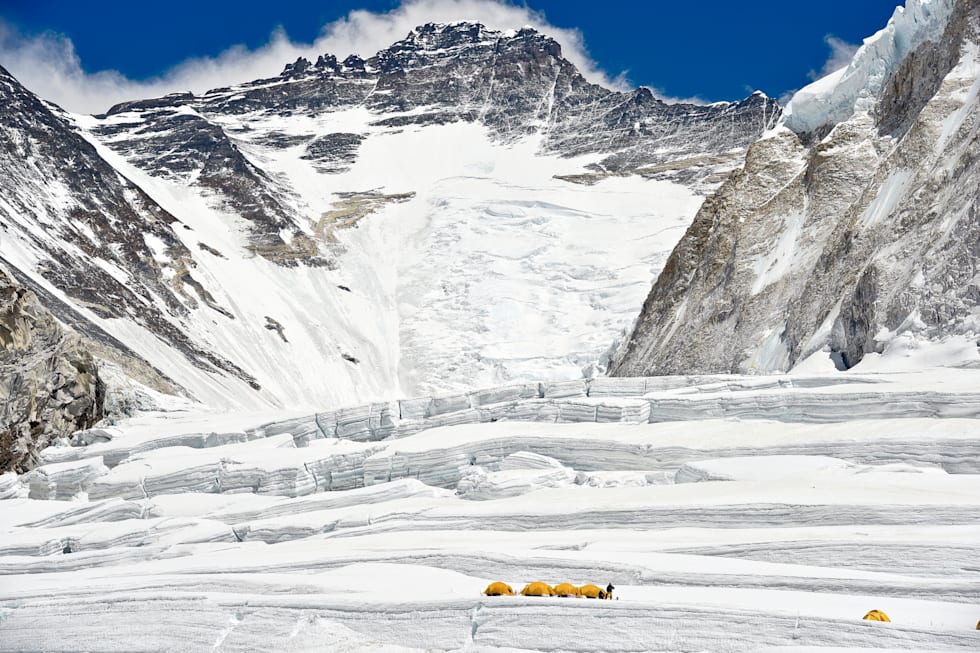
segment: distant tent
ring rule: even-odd
[[[871,610],[862,618],[865,620],[887,622],[891,621],[887,615],[883,612],[879,610]]]
[[[606,595],[606,592],[597,586],[590,584],[582,586],[579,588],[581,595],[587,598],[600,599],[604,599]]]
[[[522,595],[527,596],[554,596],[554,591],[552,587],[546,583],[542,582],[532,582],[525,586],[525,587],[521,592]]]
[[[503,596],[501,595],[513,596],[514,592],[512,588],[505,583],[499,581],[490,584],[483,593],[488,596]]]
[[[553,587],[554,595],[562,597],[580,597],[582,596],[579,588],[568,583],[562,583]]]

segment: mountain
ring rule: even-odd
[[[978,320],[980,235],[980,143],[980,4],[975,0],[911,0],[896,11],[886,28],[864,42],[848,66],[795,94],[778,126],[749,148],[744,165],[705,202],[656,281],[629,336],[615,356],[611,371],[615,375],[786,371],[812,356],[845,370],[891,346],[915,349],[921,342],[961,342],[963,350],[975,349]]]
[[[0,651],[527,651],[976,651],[980,488],[980,356],[969,324],[976,267],[977,2],[911,2],[842,72],[799,93],[781,119],[747,151],[695,152],[718,144],[675,130],[619,143],[594,120],[592,138],[559,118],[573,113],[533,73],[565,67],[537,36],[493,33],[528,83],[487,97],[485,119],[472,112],[476,76],[491,56],[486,32],[467,24],[419,27],[402,46],[370,60],[296,62],[279,78],[196,96],[174,96],[117,107],[104,117],[72,116],[38,100],[5,77],[0,218],[0,406],[15,423],[17,473],[0,473]],[[609,377],[597,373],[609,343],[634,318],[660,269],[664,269],[625,353],[713,367],[715,358],[790,361],[782,339],[756,350],[749,327],[823,320],[799,355],[815,351],[790,374]],[[922,271],[901,292],[921,318],[845,374],[833,370],[858,356],[832,342],[887,337],[877,325],[909,267]],[[519,595],[526,584],[540,582],[609,587],[614,601]],[[663,315],[673,316],[672,351],[643,346]],[[738,105],[665,110],[707,113],[731,124]],[[631,98],[571,81],[580,98]],[[973,366],[944,366],[957,348],[972,354]],[[517,596],[486,596],[490,583],[505,583]],[[609,161],[665,156],[618,169]],[[513,68],[505,56],[491,79]],[[396,55],[402,68],[378,72]],[[701,313],[719,324],[705,332]]]
[[[199,97],[186,94],[118,105],[109,109],[107,116],[136,113],[145,119],[128,125],[143,138],[120,147],[144,167],[162,174],[182,166],[171,156],[154,156],[153,151],[194,131],[201,140],[181,145],[183,155],[211,150],[221,138],[219,131],[188,115],[193,112],[232,129],[241,129],[260,116],[293,118],[360,108],[368,110],[368,127],[394,128],[472,122],[484,125],[498,141],[513,142],[532,135],[540,139],[540,152],[566,156],[602,154],[588,167],[598,174],[640,170],[648,175],[694,167],[696,158],[699,171],[687,170],[687,176],[706,176],[715,171],[711,154],[731,162],[739,159],[739,152],[780,117],[780,105],[758,92],[737,103],[718,103],[706,106],[663,103],[647,87],[619,93],[588,82],[561,54],[560,44],[530,28],[506,32],[489,30],[476,22],[420,25],[405,38],[366,60],[354,55],[340,62],[333,55],[321,55],[315,63],[303,58],[286,66],[280,77],[211,91]],[[365,134],[351,133],[317,134],[292,132],[289,137],[276,132],[263,135],[261,144],[284,149],[305,143],[305,156],[330,171],[353,161]],[[163,142],[148,138],[150,133],[169,134]],[[115,122],[105,130],[113,135],[123,130]],[[179,114],[168,112],[180,107],[192,108]],[[657,166],[670,162],[673,167],[660,171]]]
[[[530,29],[497,32],[474,23],[425,24],[371,58],[325,56],[288,64],[280,76],[198,94],[182,93],[116,105],[100,116],[73,116],[33,96],[6,72],[0,73],[0,157],[8,174],[0,183],[1,265],[111,368],[106,392],[120,404],[163,402],[155,393],[176,394],[216,409],[319,407],[544,377],[573,379],[600,365],[605,351],[631,322],[651,281],[704,198],[740,161],[746,147],[780,118],[780,105],[757,92],[741,102],[701,106],[663,103],[646,88],[622,93],[587,82],[563,56],[557,42]]]
[[[189,272],[195,265],[189,250],[179,241],[172,227],[178,220],[158,205],[147,194],[107,163],[61,111],[28,92],[6,71],[0,68],[0,92],[5,108],[0,114],[0,155],[6,175],[0,207],[4,237],[0,261],[17,281],[34,292],[59,321],[77,331],[100,356],[125,368],[130,376],[163,391],[173,390],[170,380],[103,327],[109,320],[120,319],[165,341],[191,364],[212,369],[220,369],[252,382],[245,372],[192,342],[174,321],[198,306],[198,299],[207,303],[210,297]]]

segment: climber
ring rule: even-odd
[[[607,586],[605,595],[603,598],[607,599],[612,600],[613,596],[613,591],[615,588],[610,582]]]

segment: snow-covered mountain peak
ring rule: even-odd
[[[739,164],[745,147],[779,118],[779,104],[755,94],[741,102],[708,106],[664,104],[646,88],[624,93],[587,82],[552,39],[530,28],[500,32],[476,23],[424,24],[369,58],[326,54],[290,63],[280,76],[194,94],[182,93],[118,104],[102,116],[54,115],[40,104],[20,113],[55,125],[61,141],[89,152],[92,166],[118,170],[121,197],[146,194],[147,210],[171,217],[148,226],[138,217],[111,223],[153,237],[132,241],[128,260],[104,248],[101,223],[91,237],[54,201],[38,202],[63,186],[70,202],[77,192],[54,161],[44,161],[44,175],[6,180],[31,211],[17,211],[15,241],[26,254],[10,262],[19,281],[37,292],[80,301],[78,322],[113,336],[188,395],[212,407],[273,406],[327,407],[409,394],[432,393],[534,378],[571,379],[601,369],[604,352],[631,320],[664,256],[689,222],[702,198]],[[84,281],[90,277],[125,299],[101,308]],[[146,291],[135,299],[117,288],[136,279]],[[97,190],[84,202],[95,206]],[[84,259],[71,253],[92,250]]]
[[[908,0],[905,6],[898,6],[885,28],[865,40],[848,65],[820,79],[798,91],[787,106],[783,116],[784,124],[798,134],[811,134],[823,128],[832,126],[847,119],[857,111],[867,111],[872,108],[884,86],[908,55],[925,43],[940,38],[950,18],[956,0]]]

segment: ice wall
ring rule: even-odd
[[[854,56],[849,65],[816,81],[797,92],[785,109],[783,123],[797,133],[812,132],[823,126],[836,124],[847,119],[856,112],[870,109],[884,85],[906,56],[927,41],[934,41],[941,36],[951,15],[955,0],[907,0],[906,6],[897,8],[885,28],[865,40]]]

